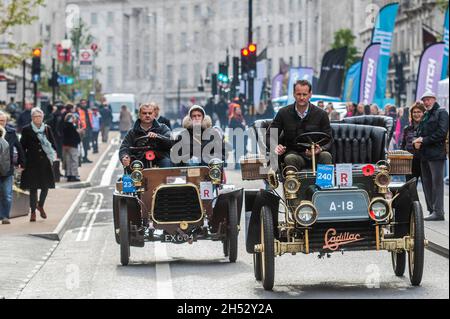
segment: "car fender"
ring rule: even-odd
[[[245,204],[246,214],[245,218],[246,224],[246,249],[248,253],[254,253],[254,246],[260,242],[260,212],[262,207],[266,205],[271,210],[274,227],[274,237],[278,239],[278,211],[280,198],[266,190],[246,190],[245,195]]]
[[[220,224],[223,220],[228,219],[228,203],[233,199],[237,199],[238,223],[239,223],[241,218],[241,214],[243,201],[243,187],[238,189],[224,189],[218,196],[213,208],[213,213],[210,221],[210,225],[213,232],[217,232]]]
[[[394,197],[392,204],[392,208],[394,212],[394,219],[397,224],[395,227],[395,237],[399,238],[404,236],[408,234],[410,215],[412,206],[414,201],[419,201],[416,183],[416,178],[413,178],[401,186],[394,188],[396,189],[391,188],[391,191],[393,191]]]
[[[122,194],[117,192],[113,194],[113,214],[114,230],[120,229],[119,218],[119,200],[126,200],[127,209],[128,215],[128,219],[136,222],[134,223],[138,225],[141,217],[140,212],[141,208],[139,203],[135,196]],[[118,234],[115,230],[115,237],[118,244],[120,243]]]

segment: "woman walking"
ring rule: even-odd
[[[121,139],[125,139],[124,138],[128,132],[133,126],[133,120],[132,115],[128,109],[126,105],[122,105],[121,108],[119,123],[119,128],[121,136]]]
[[[30,192],[30,207],[31,211],[30,222],[36,222],[36,208],[40,213],[41,218],[46,219],[47,217],[44,207],[45,202],[49,189],[55,188],[55,184],[52,166],[56,158],[55,143],[53,135],[50,127],[43,123],[44,114],[42,110],[36,107],[31,110],[32,123],[23,128],[20,142],[25,153],[26,165],[22,175],[20,186],[23,189],[28,189]],[[38,202],[38,189],[42,190],[41,191]]]

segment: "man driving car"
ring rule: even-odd
[[[276,138],[270,135],[271,129],[277,129],[278,144],[275,148],[275,153],[280,156],[286,166],[295,166],[299,171],[303,169],[312,167],[312,154],[310,149],[297,145],[296,138],[304,133],[313,132],[320,132],[328,134],[331,139],[327,144],[321,146],[316,145],[315,152],[316,162],[320,164],[332,164],[332,157],[329,151],[332,144],[332,132],[328,116],[326,112],[310,103],[310,99],[312,95],[312,87],[310,82],[306,80],[299,80],[294,85],[294,93],[295,103],[280,109],[270,126],[267,132],[267,140]]]
[[[130,149],[130,147],[143,146],[153,146],[156,158],[153,163],[160,168],[172,167],[169,154],[172,144],[170,140],[170,130],[166,125],[162,124],[155,120],[154,106],[151,104],[142,104],[139,109],[139,119],[135,122],[134,126],[126,135],[121,145],[119,152],[119,158],[124,167],[128,167],[134,154]],[[144,160],[144,165],[146,165],[146,161]]]

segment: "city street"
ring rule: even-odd
[[[354,252],[333,254],[330,258],[318,259],[318,255],[286,255],[276,258],[275,286],[272,292],[264,291],[260,283],[254,279],[252,256],[245,252],[244,232],[240,231],[238,260],[235,264],[229,263],[222,253],[221,242],[202,241],[183,245],[155,243],[147,243],[144,248],[131,248],[130,264],[126,268],[120,264],[119,245],[115,242],[112,223],[112,181],[121,172],[117,167],[112,175],[107,171],[93,181],[94,186],[86,191],[75,211],[64,237],[60,242],[34,237],[1,237],[10,251],[16,250],[20,258],[9,258],[16,265],[6,265],[9,279],[6,285],[1,285],[0,294],[8,298],[165,298],[184,299],[197,298],[230,299],[253,298],[257,299],[298,298],[449,298],[448,274],[449,264],[448,259],[426,250],[424,275],[421,287],[412,287],[407,276],[400,278],[396,277],[392,270],[390,253],[384,252]],[[259,187],[257,182],[241,182],[239,171],[228,171],[228,178],[237,185],[249,188]],[[103,166],[108,166],[112,158],[107,155]],[[110,178],[108,185],[101,186],[106,178]],[[7,257],[0,254],[0,260],[4,261]],[[114,155],[113,147],[108,155]],[[240,226],[244,229],[244,219]]]

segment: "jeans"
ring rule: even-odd
[[[8,176],[4,177],[0,177],[0,220],[5,218],[9,219],[12,204],[13,190],[13,176]]]
[[[39,207],[43,207],[45,203],[46,198],[48,194],[48,188],[44,189],[41,189],[41,192],[39,198],[39,202],[37,202],[38,192],[38,190],[36,189],[30,189],[30,204],[31,212],[35,212],[36,210],[37,205],[39,205]]]
[[[99,131],[93,131],[92,134],[92,140],[93,152],[96,153],[98,152],[98,141]]]

